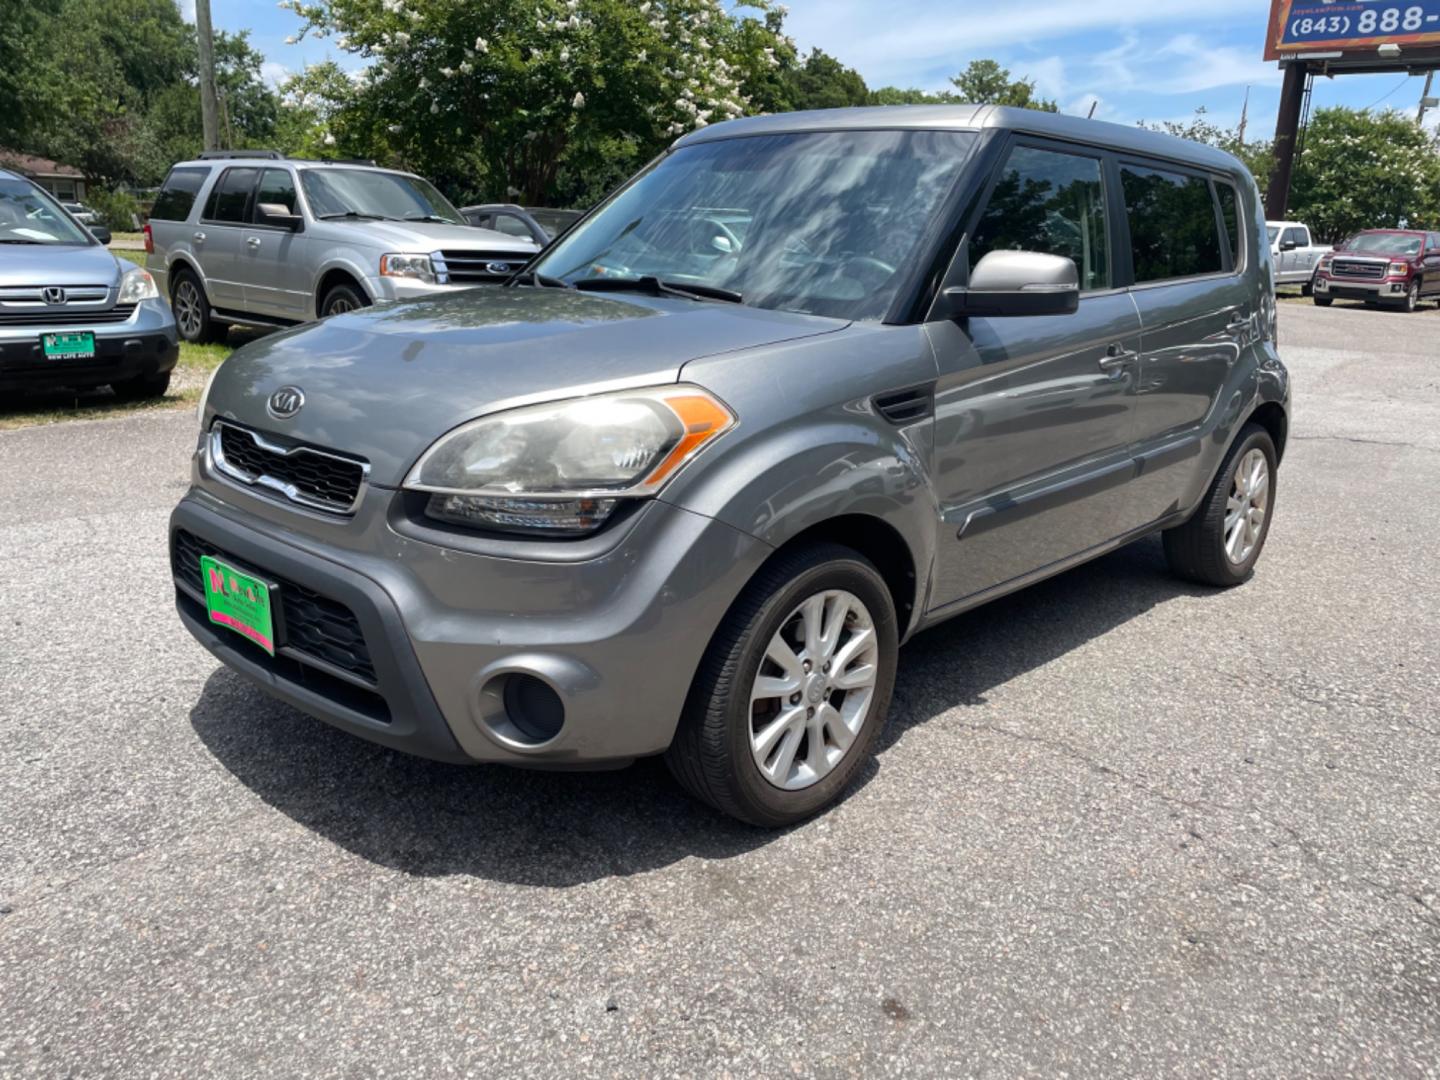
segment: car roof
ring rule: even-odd
[[[278,157],[238,156],[218,158],[192,159],[175,163],[171,168],[204,168],[251,167],[255,168],[293,166],[298,169],[321,168],[339,168],[381,172],[419,178],[418,174],[406,170],[389,168],[377,165],[355,161]]]
[[[1147,129],[1029,109],[986,105],[950,104],[945,105],[879,106],[773,114],[727,121],[705,127],[677,139],[675,147],[753,135],[857,130],[1008,130],[1085,143],[1151,157],[1158,157],[1229,173],[1248,174],[1240,160],[1217,148]]]

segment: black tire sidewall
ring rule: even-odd
[[[186,269],[178,274],[171,295],[172,314],[175,303],[175,299],[186,284],[192,285],[197,295],[199,306],[199,323],[196,333],[192,336],[187,334],[177,316],[175,321],[178,337],[191,344],[204,344],[212,340],[214,328],[209,316],[209,301],[204,289],[197,277]]]
[[[1322,297],[1318,293],[1313,295],[1314,305],[1322,307],[1330,307],[1333,303],[1333,298],[1329,297]]]
[[[326,292],[321,307],[321,317],[328,317],[333,314],[330,310],[333,301],[339,296],[346,296],[352,303],[347,312],[369,306],[369,302],[363,292],[355,286],[347,283],[342,283],[334,286]]]
[[[772,593],[736,644],[737,672],[730,701],[725,703],[726,745],[732,773],[732,789],[751,820],[781,826],[809,817],[833,801],[848,787],[857,772],[870,757],[889,710],[898,658],[898,628],[893,602],[887,587],[874,567],[857,557],[823,562],[806,569]],[[787,791],[774,787],[761,773],[752,755],[750,691],[769,641],[796,607],[807,597],[833,588],[851,592],[865,604],[874,622],[879,650],[879,668],[874,700],[861,731],[841,764],[816,784],[798,791]]]

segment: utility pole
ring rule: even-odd
[[[1431,91],[1435,73],[1433,68],[1427,72],[1425,85],[1421,97],[1417,118],[1417,125],[1423,127],[1426,112],[1431,100]]]
[[[1269,220],[1276,221],[1284,219],[1287,209],[1308,71],[1307,61],[1297,60],[1285,67],[1274,145],[1274,166],[1266,196],[1266,213]]]
[[[219,150],[219,129],[210,4],[209,0],[196,0],[195,6],[202,118],[203,141],[205,150]]]
[[[1242,109],[1242,114],[1239,122],[1237,135],[1239,146],[1243,149],[1245,145],[1245,139],[1248,120],[1248,100],[1250,95],[1251,87],[1247,85],[1244,102]]]

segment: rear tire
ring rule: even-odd
[[[359,287],[345,281],[334,286],[326,292],[321,304],[319,315],[322,318],[351,311],[370,306],[370,300]]]
[[[155,375],[139,376],[111,384],[112,390],[117,400],[124,402],[134,402],[159,399],[164,396],[171,382],[171,372],[165,372]]]
[[[740,595],[716,632],[696,674],[675,738],[665,757],[672,774],[690,794],[729,815],[757,827],[778,828],[807,819],[839,798],[871,755],[891,702],[898,649],[897,619],[890,591],[873,565],[851,549],[828,543],[784,553],[761,570]]]
[[[196,344],[206,344],[225,341],[229,327],[215,322],[210,317],[211,305],[198,278],[189,270],[181,270],[175,276],[171,291],[171,305],[179,335],[184,341]]]
[[[1187,522],[1163,533],[1163,547],[1173,573],[1196,582],[1217,587],[1232,587],[1248,581],[1263,550],[1273,516],[1276,488],[1277,454],[1270,434],[1258,424],[1250,423],[1244,427],[1226,455],[1201,504]]]

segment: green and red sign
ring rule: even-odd
[[[270,589],[267,584],[211,556],[202,556],[200,561],[210,621],[228,628],[253,641],[271,655],[275,655],[274,628]]]

